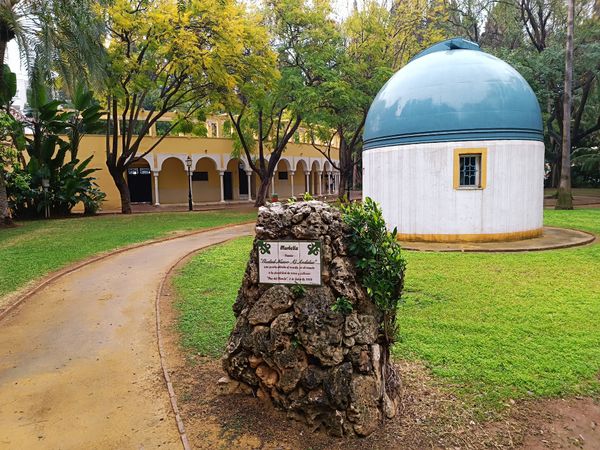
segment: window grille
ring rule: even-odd
[[[460,180],[459,185],[462,187],[480,187],[481,155],[464,154],[466,155],[460,155]]]

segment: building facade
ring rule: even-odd
[[[126,176],[133,203],[145,203],[155,205],[183,205],[188,203],[188,182],[191,186],[193,204],[208,203],[247,202],[254,201],[260,180],[252,170],[245,156],[235,158],[234,143],[226,126],[227,121],[224,117],[214,116],[206,120],[206,137],[183,135],[171,135],[164,137],[155,149],[136,162],[128,169]],[[278,195],[281,200],[308,192],[314,196],[326,196],[336,194],[340,174],[323,155],[310,144],[301,142],[300,135],[294,141],[289,143],[280,160],[270,184],[270,193]],[[92,167],[99,169],[94,175],[97,183],[106,196],[102,209],[106,211],[120,210],[120,196],[105,164],[106,141],[104,135],[85,135],[78,152],[81,160],[93,154]],[[160,139],[160,129],[168,127],[158,122],[149,135],[145,137],[139,154],[150,148]],[[188,172],[186,161],[191,158],[191,167]],[[336,167],[338,160],[332,160]]]

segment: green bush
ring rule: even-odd
[[[22,147],[29,157],[27,163],[21,157],[22,165],[15,164],[11,173],[7,175],[7,191],[11,208],[17,217],[28,218],[43,216],[45,210],[48,206],[53,216],[63,216],[69,214],[75,205],[82,203],[87,214],[96,213],[106,195],[99,190],[92,175],[97,169],[89,167],[92,157],[82,161],[77,158],[80,141],[86,133],[93,132],[102,126],[100,107],[93,98],[93,93],[79,87],[71,105],[72,111],[62,111],[62,102],[48,99],[45,87],[35,82],[28,96],[28,107],[24,123],[19,124],[22,133],[23,127],[30,128],[32,135],[23,136]],[[42,179],[47,179],[49,183],[47,191],[42,188]]]
[[[405,262],[401,255],[401,250],[396,238],[396,228],[392,233],[388,231],[380,207],[371,199],[367,197],[363,202],[350,203],[341,206],[344,222],[349,226],[349,250],[351,255],[357,258],[357,264],[359,278],[371,298],[383,315],[382,332],[385,346],[389,349],[395,338],[396,332],[396,315],[402,292],[404,278]]]

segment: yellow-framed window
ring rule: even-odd
[[[487,148],[460,148],[454,150],[454,174],[453,181],[454,189],[485,189],[487,182]]]

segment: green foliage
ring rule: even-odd
[[[293,204],[297,202],[297,198],[294,196],[287,198],[287,204]]]
[[[296,283],[294,285],[290,286],[290,290],[294,296],[296,298],[300,298],[304,296],[306,292],[306,288],[302,284]]]
[[[56,166],[56,170],[47,170],[54,165],[55,159],[50,160],[50,166],[41,166],[37,158],[31,158],[24,169],[16,165],[7,175],[7,187],[10,205],[17,218],[29,218],[43,216],[46,205],[50,206],[51,214],[62,216],[69,214],[75,205],[82,202],[86,213],[92,214],[97,212],[106,195],[99,189],[91,174],[97,170],[88,168],[92,156],[83,161],[76,159],[68,162],[60,166]],[[42,187],[42,180],[45,178],[49,180],[49,187],[46,193]]]
[[[357,202],[342,206],[343,219],[349,228],[349,250],[351,255],[357,258],[358,275],[362,284],[366,289],[368,294],[383,314],[383,333],[385,341],[389,345],[393,344],[396,333],[396,315],[402,292],[404,278],[405,262],[401,255],[401,250],[396,238],[396,230],[390,233],[387,229],[380,207],[371,199],[367,197],[362,203]]]
[[[94,132],[102,126],[100,108],[93,98],[93,93],[79,87],[71,105],[77,110],[64,112],[61,108],[62,102],[48,99],[46,87],[33,78],[32,88],[29,92],[29,108],[26,112],[27,120],[21,126],[26,126],[32,130],[32,134],[24,137],[24,146],[29,158],[24,166],[14,165],[12,173],[7,175],[7,189],[11,207],[17,217],[34,217],[43,215],[47,205],[53,215],[68,215],[73,207],[81,202],[88,213],[96,212],[105,196],[99,189],[91,175],[99,169],[89,167],[92,157],[82,161],[77,158],[77,153],[82,136],[87,132]],[[42,186],[42,179],[49,179],[49,188],[46,192]],[[67,154],[71,157],[67,163]],[[62,137],[67,135],[67,141]]]
[[[572,169],[573,185],[581,187],[600,187],[600,147],[593,147],[591,148],[580,148],[574,151],[572,157],[572,161],[573,165]]]
[[[314,200],[314,198],[309,192],[305,192],[303,195],[303,201],[309,201]]]
[[[74,96],[67,106],[70,111],[62,112],[57,119],[66,123],[66,133],[69,139],[71,159],[76,159],[78,154],[79,147],[81,140],[85,134],[96,134],[105,130],[106,124],[102,119],[103,113],[100,105],[94,97],[94,92],[85,88],[84,83],[79,83],[75,89]]]
[[[505,60],[515,67],[530,84],[540,103],[544,125],[546,158],[550,171],[545,185],[557,187],[559,181],[562,149],[563,103],[565,68],[565,51],[567,20],[567,9],[564,1],[550,0],[538,2],[487,2],[480,0],[454,0],[448,4],[449,20],[445,25],[450,35],[463,35],[479,43],[483,49]],[[579,149],[597,147],[600,134],[600,78],[597,73],[600,66],[600,24],[597,7],[592,0],[577,1],[575,19],[571,135],[572,153]],[[578,159],[573,166],[573,186],[592,185],[600,178],[600,171],[591,173],[581,165],[584,159]]]
[[[243,152],[262,182],[256,197],[256,205],[263,204],[268,194],[267,186],[288,143],[292,141],[302,122],[320,103],[319,87],[326,79],[335,66],[341,37],[336,29],[335,22],[330,20],[331,10],[330,5],[323,1],[310,2],[306,0],[284,0],[280,1],[267,1],[261,15],[256,18],[256,23],[267,25],[254,30],[246,36],[248,49],[241,59],[234,89],[227,91],[223,96],[222,103],[230,115],[235,132],[234,141],[238,155]]]
[[[335,302],[331,307],[331,311],[338,312],[344,315],[348,315],[352,313],[353,309],[353,304],[346,297],[342,296],[337,298]]]
[[[17,83],[16,74],[10,70],[8,65],[4,64],[3,69],[2,83],[0,85],[0,104],[5,105],[9,105],[16,94],[17,88]]]
[[[4,170],[6,167],[14,165],[19,148],[22,148],[24,141],[24,137],[21,124],[11,115],[4,110],[0,110],[0,170]]]
[[[174,134],[182,134],[195,136],[200,137],[208,137],[208,130],[206,126],[205,120],[205,116],[199,117],[187,117],[184,115],[177,113],[174,120],[175,124],[170,132]]]
[[[129,193],[124,175],[128,167],[143,156],[152,152],[171,131],[206,136],[206,129],[201,120],[195,121],[202,109],[219,108],[218,94],[231,91],[234,86],[236,74],[245,66],[242,60],[247,53],[248,43],[255,34],[245,16],[244,5],[234,0],[192,0],[176,2],[169,0],[144,1],[134,8],[129,0],[115,0],[98,6],[99,15],[105,23],[108,58],[107,76],[103,85],[108,104],[109,131],[120,134],[120,139],[106,140],[107,166],[120,194],[123,213],[131,213]],[[169,113],[177,113],[168,127],[161,127],[159,138],[148,146],[144,140],[156,122]],[[138,123],[140,128],[117,127],[121,117],[128,117],[131,124]]]
[[[223,122],[223,135],[226,137],[231,137],[232,135],[232,125],[230,120],[227,120]]]
[[[252,238],[244,237],[204,251],[195,256],[172,280],[178,296],[175,305],[179,311],[178,326],[184,346],[190,349],[192,353],[217,357],[221,355],[235,321],[232,311],[232,307],[243,276],[248,256],[249,248],[252,244]]]
[[[358,8],[353,9],[345,20],[336,27],[338,39],[334,41],[335,48],[330,57],[334,62],[325,74],[318,88],[318,100],[305,119],[310,129],[311,140],[323,154],[339,160],[340,178],[340,194],[352,185],[354,168],[361,158],[363,128],[369,108],[375,96],[391,75],[419,51],[444,38],[445,34],[441,26],[441,3],[417,1],[403,2],[393,1],[391,7],[379,1],[367,0]]]

